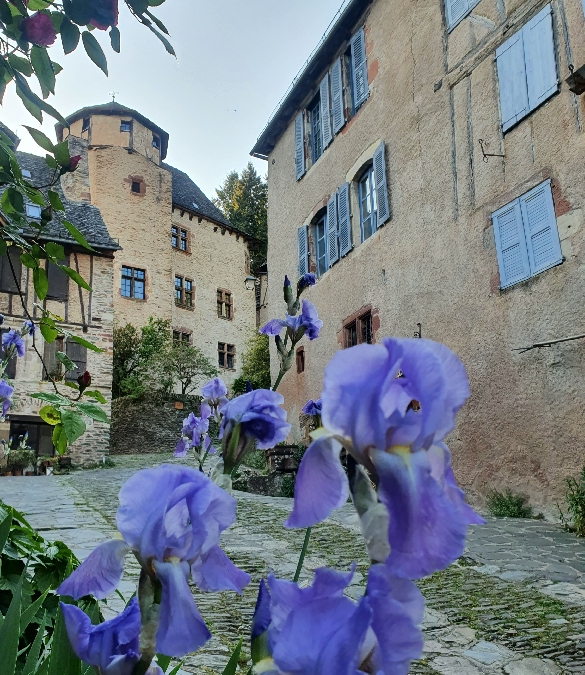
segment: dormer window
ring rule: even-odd
[[[153,135],[152,142],[152,146],[155,148],[160,150],[160,137],[157,135]]]
[[[26,206],[26,215],[31,218],[39,219],[41,216],[41,206],[34,204],[27,203]]]
[[[83,117],[82,126],[82,132],[88,131],[90,127],[90,118],[88,117],[84,118]]]
[[[24,178],[28,178],[29,180],[32,176],[30,171],[25,169],[22,169],[21,171],[23,179]]]
[[[132,123],[131,121],[121,121],[120,126],[120,132],[129,132],[131,131]]]

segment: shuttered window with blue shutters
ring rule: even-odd
[[[547,5],[520,30],[498,48],[496,54],[502,123],[502,130],[506,131],[558,91],[559,85],[554,47],[551,6]]]
[[[330,88],[329,81],[329,74],[327,74],[320,83],[320,108],[321,130],[322,144],[324,149],[331,143],[333,136],[331,122]]]
[[[346,183],[338,189],[337,196],[338,235],[339,237],[339,250],[340,256],[345,256],[352,248],[351,226],[350,213],[349,183]]]
[[[448,28],[451,29],[455,27],[463,18],[469,14],[474,7],[478,4],[480,0],[445,0],[445,8]]]
[[[328,266],[330,267],[339,260],[338,220],[337,197],[337,193],[334,193],[327,202],[327,236],[328,258]]]
[[[304,119],[303,112],[300,112],[295,119],[294,129],[295,157],[294,155],[296,180],[299,180],[305,173],[305,155],[304,132]]]
[[[320,277],[327,271],[329,266],[328,255],[328,234],[327,215],[323,214],[314,224],[314,241],[316,258],[315,263],[315,270],[318,277]]]
[[[330,70],[331,94],[331,110],[333,126],[333,133],[336,134],[342,129],[346,122],[343,97],[343,86],[342,63],[340,57],[334,63]]]
[[[353,102],[355,110],[368,98],[369,91],[367,69],[366,51],[364,29],[360,28],[351,38],[351,63],[353,92]]]
[[[506,288],[559,264],[563,261],[554,210],[550,179],[497,211],[492,216],[500,279],[500,288]]]
[[[377,200],[377,212],[376,227],[379,228],[390,218],[390,212],[388,196],[388,190],[386,174],[385,151],[384,141],[382,142],[375,151],[373,157],[375,188]]]
[[[308,247],[307,228],[305,224],[298,229],[297,237],[298,249],[298,271],[299,277],[301,277],[308,272]]]

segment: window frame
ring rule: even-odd
[[[152,139],[152,147],[160,151],[161,145],[161,140],[159,135],[153,134]]]
[[[309,124],[309,141],[311,153],[311,163],[314,164],[324,153],[321,115],[321,100],[320,93],[318,93],[307,108]]]
[[[125,265],[123,265],[121,269],[121,275],[120,296],[126,298],[141,301],[146,301],[146,270],[141,268],[135,268]],[[136,294],[136,284],[142,284],[142,297],[138,297]],[[127,295],[123,292],[124,286],[124,280],[129,281],[129,295]],[[125,270],[130,270],[130,274],[125,274]],[[142,277],[136,275],[136,273],[142,273]]]
[[[82,133],[90,130],[91,121],[90,117],[86,117],[88,118],[82,118],[82,127],[81,131]]]
[[[481,1],[482,0],[467,0],[468,4],[467,10],[457,19],[455,21],[451,21],[450,17],[449,0],[445,0],[445,17],[447,25],[448,32],[450,32],[466,18]]]
[[[225,320],[232,321],[234,316],[233,307],[233,293],[227,289],[217,288],[217,311],[218,317]]]
[[[26,214],[27,218],[40,219],[41,217],[42,208],[40,205],[34,204],[27,202],[25,206]]]
[[[296,368],[297,374],[301,374],[305,372],[305,352],[304,347],[300,346],[302,347],[297,348],[296,353]]]
[[[325,210],[321,215],[316,218],[312,226],[312,233],[315,251],[315,272],[318,278],[324,275],[329,270],[328,258],[327,214]],[[323,236],[319,237],[319,229],[322,224],[323,230]],[[321,271],[321,260],[323,260],[323,271]],[[321,253],[320,242],[322,242],[323,250]]]
[[[131,133],[132,129],[132,120],[121,120],[120,123],[120,133]],[[125,124],[129,128],[123,128]]]
[[[377,224],[378,209],[375,171],[373,163],[366,167],[357,181],[358,205],[360,221],[361,244],[373,236],[378,229]],[[371,220],[371,232],[367,237],[365,234],[364,221],[368,219],[364,219],[363,205],[365,201],[369,201],[370,212],[369,213],[369,219]],[[369,195],[363,195],[363,189],[364,178],[369,185]]]
[[[175,306],[187,309],[194,309],[194,284],[193,279],[175,273],[174,287],[175,299]]]
[[[181,329],[173,329],[172,336],[173,342],[178,343],[191,345],[192,333]]]
[[[14,246],[10,246],[4,255],[0,257],[1,262],[0,275],[0,293],[19,294],[18,286],[20,285],[22,290],[22,263],[20,259],[20,251]],[[17,284],[13,277],[11,268],[8,259],[8,255],[12,260],[12,265],[19,284]]]
[[[362,344],[375,344],[375,338],[373,324],[373,317],[372,310],[368,309],[350,317],[343,324],[343,348],[345,349]],[[352,340],[355,335],[355,341]],[[348,340],[348,333],[350,337]],[[364,333],[366,336],[364,340]]]
[[[171,244],[172,248],[180,252],[185,253],[190,253],[189,240],[189,230],[184,229],[177,225],[171,225]]]
[[[224,342],[218,342],[218,367],[227,370],[236,370],[236,349],[235,345]],[[231,366],[230,363],[230,357],[231,359]]]

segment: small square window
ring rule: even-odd
[[[120,131],[123,132],[130,132],[131,130],[132,122],[130,121],[122,121],[120,125]]]
[[[28,217],[37,219],[41,217],[41,208],[39,205],[33,204],[26,204],[26,214]]]
[[[349,348],[359,344],[372,344],[374,341],[373,337],[372,316],[371,310],[345,324],[343,328],[344,332],[344,348]]]
[[[21,172],[23,177],[26,178],[30,179],[32,176],[30,171],[25,169],[22,169]]]
[[[140,194],[141,190],[141,183],[137,181],[132,181],[132,185],[131,188],[133,193],[137,193]]]

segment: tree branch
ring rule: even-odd
[[[549,347],[555,344],[571,341],[582,339],[585,339],[585,334],[577,335],[559,339],[556,339],[544,342],[536,343],[530,346],[512,349],[512,351],[517,351],[521,353],[532,350],[533,349],[537,349]]]

